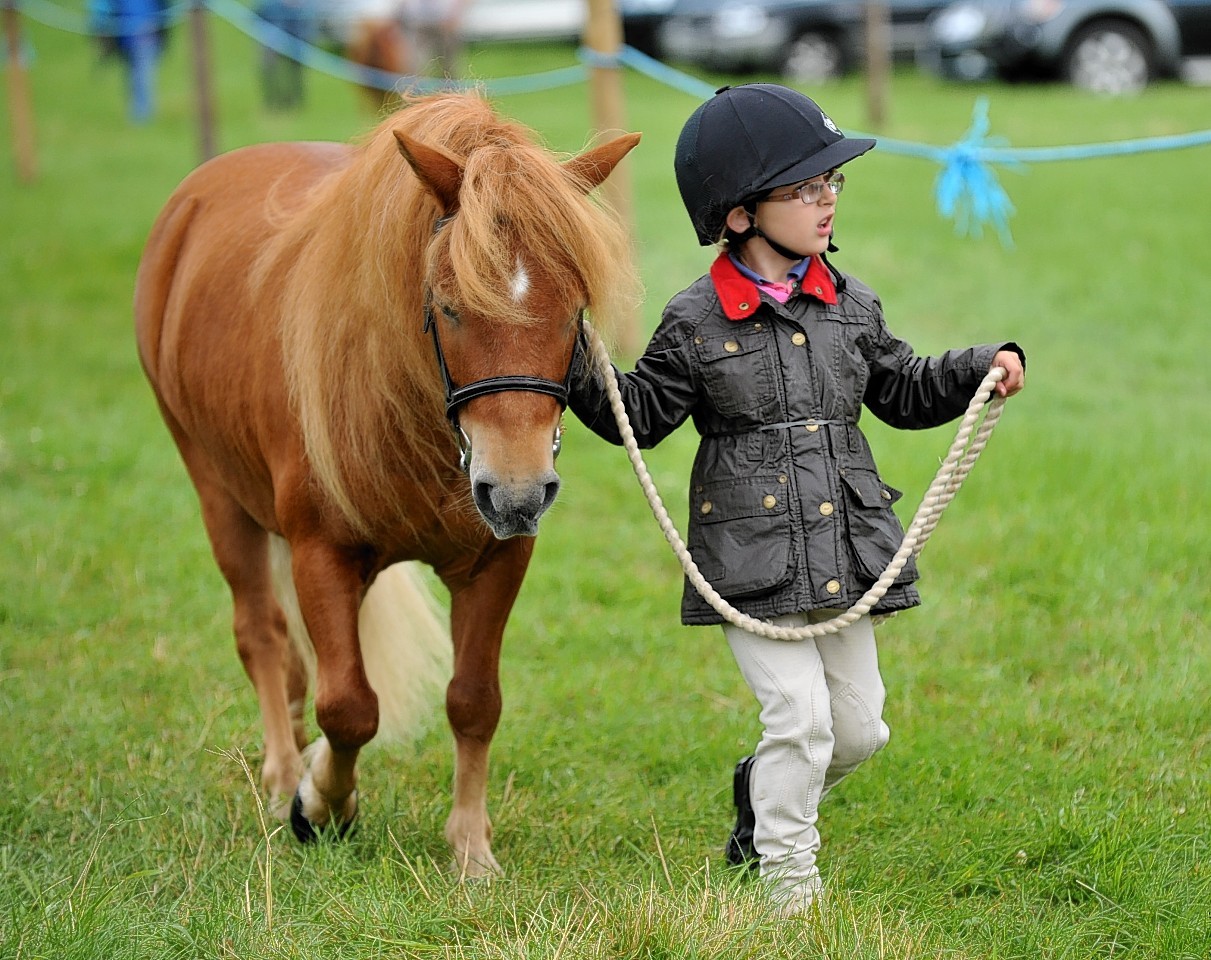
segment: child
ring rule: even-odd
[[[859,423],[862,405],[891,426],[913,429],[937,426],[960,416],[991,366],[1006,368],[998,394],[1015,395],[1024,385],[1024,353],[1008,341],[920,357],[885,327],[880,301],[872,291],[828,262],[839,197],[846,180],[839,168],[873,148],[875,140],[847,138],[810,98],[783,86],[756,83],[723,88],[689,117],[676,146],[675,171],[681,195],[700,243],[722,246],[708,274],[671,299],[643,356],[618,382],[639,446],[650,448],[690,417],[702,438],[692,470],[688,546],[702,574],[732,605],[750,616],[793,627],[823,621],[851,606],[875,582],[900,544],[904,532],[892,508],[901,494],[882,481]],[[722,627],[741,671],[760,705],[763,734],[753,757],[740,761],[733,779],[739,818],[726,852],[731,863],[755,859],[782,915],[804,913],[819,896],[817,806],[830,789],[886,744],[890,732],[882,718],[884,695],[871,619],[865,616],[836,634],[797,642],[768,640],[726,623]],[[622,442],[600,378],[578,376],[569,406],[589,428],[614,444]],[[881,613],[917,606],[916,567],[910,562],[874,610]],[[682,601],[683,624],[719,624],[722,619],[687,582]]]

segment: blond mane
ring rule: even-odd
[[[557,277],[581,294],[597,326],[611,330],[633,305],[638,288],[626,235],[615,217],[593,201],[525,127],[499,118],[479,95],[460,93],[417,98],[381,122],[356,149],[349,163],[317,184],[307,202],[288,218],[257,264],[257,278],[284,277],[281,311],[284,364],[314,477],[352,529],[368,534],[372,516],[404,521],[397,492],[402,481],[436,499],[445,492],[437,481],[448,469],[452,445],[431,343],[422,330],[425,288],[439,288],[445,301],[506,324],[543,322],[520,314],[507,282],[522,251],[537,275]],[[433,229],[442,210],[400,154],[393,132],[398,129],[465,161],[458,212],[439,233]]]

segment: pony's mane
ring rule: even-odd
[[[586,199],[587,185],[577,183],[524,126],[499,118],[478,94],[448,93],[414,99],[382,122],[355,148],[348,164],[318,182],[308,199],[287,218],[257,264],[259,282],[284,277],[281,305],[284,362],[313,474],[352,528],[367,533],[372,516],[407,522],[395,507],[402,478],[434,500],[445,492],[436,478],[448,468],[452,447],[432,347],[421,326],[426,285],[456,308],[508,323],[538,322],[521,314],[508,284],[521,253],[538,275],[554,277],[580,294],[599,327],[612,330],[634,305],[638,287],[625,230],[609,212]],[[399,153],[396,129],[464,160],[464,177],[456,214],[442,230],[435,232],[440,206]]]

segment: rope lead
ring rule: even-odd
[[[914,515],[898,549],[877,581],[852,607],[828,621],[797,627],[780,627],[745,614],[732,607],[702,576],[662,502],[639,449],[622,400],[611,358],[595,328],[586,320],[593,360],[601,376],[631,464],[661,530],[678,559],[687,578],[707,603],[728,622],[767,639],[797,641],[833,634],[868,614],[885,594],[910,558],[919,555],[942,515],[980,456],[1001,414],[1005,398],[992,396],[996,385],[1007,374],[1003,367],[990,370],[973,396],[949,450]]]

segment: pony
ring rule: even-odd
[[[308,5],[315,32],[346,59],[359,66],[403,77],[416,74],[418,58],[413,40],[405,23],[408,4],[402,0],[316,0]],[[376,113],[399,104],[399,98],[393,90],[386,90],[367,78],[358,85],[365,103]]]
[[[262,785],[272,807],[302,841],[345,834],[357,815],[356,768],[359,752],[393,717],[408,725],[425,712],[415,701],[427,673],[442,670],[439,646],[453,649],[444,706],[455,744],[453,796],[445,833],[461,875],[498,873],[487,806],[489,747],[501,714],[499,674],[501,637],[531,557],[540,518],[556,498],[561,417],[588,310],[599,324],[618,323],[634,305],[638,289],[626,231],[616,216],[589,196],[640,139],[627,133],[566,158],[555,156],[523,125],[501,118],[478,92],[411,97],[358,143],[274,143],[244,147],[200,165],[174,191],[153,225],[137,271],[134,310],[139,357],[196,493],[215,560],[231,591],[236,648],[258,698],[264,734]],[[448,628],[437,629],[420,562],[449,590]],[[318,739],[309,745],[302,710],[312,681]]]
[[[375,70],[402,76],[414,73],[415,56],[412,47],[401,23],[397,20],[368,18],[355,21],[350,25],[348,41],[344,48],[344,56],[355,64]],[[359,85],[370,108],[378,112],[393,103],[397,95],[367,82]]]

